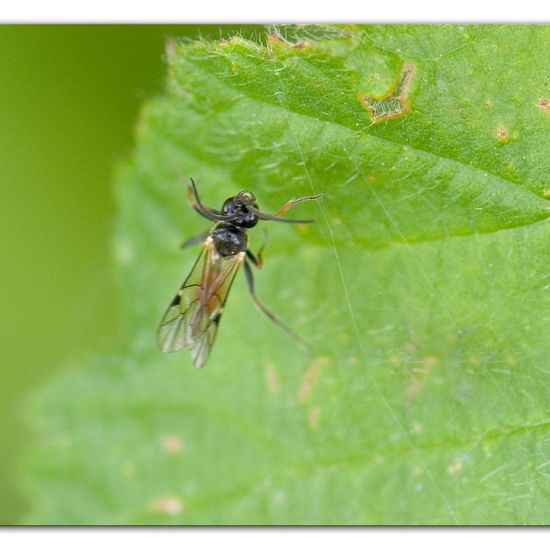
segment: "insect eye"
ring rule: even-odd
[[[225,201],[222,207],[222,213],[226,215],[230,215],[236,212],[236,207],[233,196]]]
[[[251,192],[247,191],[242,191],[238,194],[237,198],[241,200],[245,203],[247,204],[251,204],[255,202],[255,197]]]

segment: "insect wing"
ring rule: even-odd
[[[189,319],[190,341],[189,345],[195,368],[201,368],[206,362],[215,339],[225,304],[235,276],[244,259],[245,253],[243,252],[234,256],[224,257],[214,253],[208,255],[201,285],[200,300],[195,312]]]
[[[200,368],[205,364],[214,341],[228,293],[237,271],[244,259],[244,252],[230,257],[220,256],[216,251],[212,240],[208,238],[191,272],[168,308],[160,324],[157,337],[159,348],[164,352],[172,352],[189,346],[195,367]]]
[[[188,329],[186,319],[190,317],[200,304],[200,284],[205,268],[207,260],[207,248],[204,244],[201,252],[187,278],[167,309],[162,319],[158,329],[157,340],[159,347],[163,352],[168,353],[179,350],[184,347],[189,345]]]

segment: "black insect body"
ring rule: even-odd
[[[223,257],[229,257],[247,250],[247,236],[243,229],[229,224],[220,223],[212,232],[211,235],[216,251]]]
[[[312,220],[286,219],[280,217],[295,204],[320,198],[322,194],[290,200],[273,216],[259,211],[254,193],[243,191],[225,201],[220,212],[201,203],[194,180],[191,179],[188,189],[189,205],[207,219],[217,222],[211,231],[188,240],[181,247],[203,241],[202,250],[189,275],[168,308],[160,324],[157,337],[159,348],[164,352],[173,352],[185,347],[189,347],[195,367],[201,368],[207,361],[233,280],[241,264],[243,264],[248,286],[254,301],[263,313],[301,343],[306,343],[265,307],[256,296],[251,264],[258,268],[262,266],[261,250],[255,255],[248,248],[247,230],[252,228],[261,220],[295,223],[311,223]]]

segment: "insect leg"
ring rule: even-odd
[[[261,255],[261,251],[256,254],[247,249],[246,251],[246,255],[248,259],[256,268],[260,269],[263,265],[263,261]]]
[[[257,306],[265,315],[299,343],[304,349],[311,349],[311,346],[297,334],[287,325],[283,322],[265,307],[256,296],[255,291],[253,275],[252,270],[249,263],[245,260],[244,265],[244,271],[248,287],[254,301]]]
[[[262,244],[259,249],[257,253],[255,254],[248,249],[246,251],[247,258],[259,269],[263,266],[263,260],[262,255],[266,245],[267,241],[267,233],[264,229],[263,235],[263,239]]]
[[[181,249],[187,248],[189,246],[203,242],[208,236],[209,235],[209,231],[208,231],[201,233],[201,234],[191,238],[182,243],[180,246]]]

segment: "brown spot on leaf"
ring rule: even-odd
[[[459,458],[457,458],[448,466],[447,471],[450,475],[455,475],[459,473],[463,468],[464,464],[463,460]]]
[[[302,50],[308,46],[308,42],[305,40],[299,41],[294,43],[289,41],[276,32],[273,32],[268,35],[268,45],[270,46],[276,43],[278,43],[290,48]]]
[[[299,402],[306,402],[309,398],[313,388],[314,383],[320,374],[321,367],[327,365],[330,361],[329,357],[322,356],[312,361],[312,362],[302,378],[302,382],[297,394]]]
[[[504,143],[508,142],[510,138],[510,134],[508,130],[502,125],[498,125],[496,131],[496,136],[498,141],[502,143]]]
[[[542,110],[546,112],[550,112],[550,98],[540,97],[537,102],[536,105]]]
[[[169,453],[175,454],[180,452],[184,450],[184,439],[177,435],[167,435],[162,438],[162,445],[163,449]]]
[[[514,366],[517,364],[517,360],[516,356],[509,352],[508,352],[505,357],[505,362],[509,365]]]
[[[307,418],[308,424],[311,429],[315,429],[318,427],[321,415],[321,410],[319,406],[315,406],[311,408],[310,408],[307,414]]]
[[[319,374],[320,369],[319,365],[311,365],[308,369],[304,375],[301,386],[298,391],[298,397],[299,401],[304,402],[308,400],[312,390],[313,385]]]
[[[150,504],[150,508],[152,512],[164,515],[175,516],[179,515],[183,510],[183,503],[181,499],[177,497],[173,496],[169,496],[165,497],[162,497],[152,500]]]
[[[409,403],[412,401],[418,392],[420,385],[419,381],[417,379],[413,379],[409,384],[407,388],[407,398]]]
[[[416,67],[414,63],[410,62],[406,62],[403,67],[395,85],[388,93],[383,96],[370,96],[363,94],[358,95],[361,101],[370,113],[373,124],[374,123],[399,116],[410,110],[410,106],[407,97],[411,82],[416,71]]]
[[[270,365],[265,371],[265,380],[267,388],[269,393],[274,394],[278,392],[280,387],[278,373],[274,366]]]
[[[424,357],[422,360],[422,365],[424,368],[426,372],[439,364],[439,360],[438,356],[431,355]]]
[[[434,355],[429,355],[422,358],[420,362],[422,368],[415,369],[416,373],[414,377],[409,384],[406,391],[408,407],[410,406],[412,401],[419,392],[423,384],[429,375],[431,370],[439,365],[440,359]]]

